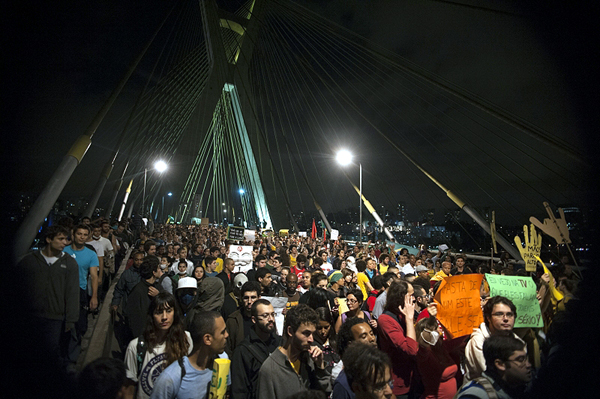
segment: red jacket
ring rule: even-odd
[[[417,341],[405,336],[406,323],[403,315],[397,316],[386,310],[377,320],[378,324],[378,342],[380,349],[390,357],[392,364],[393,395],[402,395],[406,394],[410,391],[413,375],[417,368],[416,361],[416,357],[419,347]]]

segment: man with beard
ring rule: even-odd
[[[303,303],[290,309],[287,313],[283,331],[284,345],[277,348],[263,364],[259,371],[258,384],[258,397],[262,399],[272,399],[288,397],[296,393],[314,389],[330,393],[331,389],[330,376],[326,370],[322,351],[313,342],[313,335],[319,322],[317,312]]]
[[[236,348],[245,338],[249,336],[253,325],[251,317],[251,309],[253,304],[261,295],[260,283],[253,281],[248,281],[241,287],[240,298],[240,308],[231,314],[226,321],[229,337],[226,350],[228,355],[232,357],[233,353]]]
[[[233,355],[231,367],[232,379],[232,399],[239,399],[246,398],[250,399],[257,398],[258,376],[259,371],[262,365],[269,355],[275,351],[280,344],[281,338],[276,334],[275,315],[273,307],[269,301],[265,299],[257,299],[252,305],[251,311],[253,327],[250,332],[250,335],[243,340],[235,350]]]

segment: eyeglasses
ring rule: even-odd
[[[260,319],[266,320],[270,318],[275,319],[275,313],[266,313],[264,314],[258,315],[256,316]]]
[[[373,392],[383,392],[388,386],[392,391],[393,389],[393,380],[391,380],[381,385],[379,385],[373,389]]]
[[[526,356],[522,355],[514,359],[508,359],[509,362],[513,362],[519,366],[519,367],[523,367],[528,363],[528,359]]]
[[[346,300],[347,304],[358,303],[358,300],[354,299],[348,299]]]
[[[501,312],[496,312],[490,315],[493,317],[498,318],[502,318],[506,317],[507,318],[514,318],[515,316],[516,315],[512,312],[505,312],[507,313]]]

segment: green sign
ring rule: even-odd
[[[516,328],[525,327],[543,327],[543,320],[541,316],[541,310],[536,295],[536,286],[531,277],[496,275],[486,274],[486,279],[490,287],[490,297],[497,296],[503,296],[509,299],[515,304],[517,311],[517,316],[514,327]]]

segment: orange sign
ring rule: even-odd
[[[478,328],[483,321],[483,316],[480,304],[480,287],[484,276],[480,274],[467,274],[444,278],[435,296],[435,301],[438,305],[438,311],[437,318],[452,335],[455,338],[471,334],[474,328]]]

